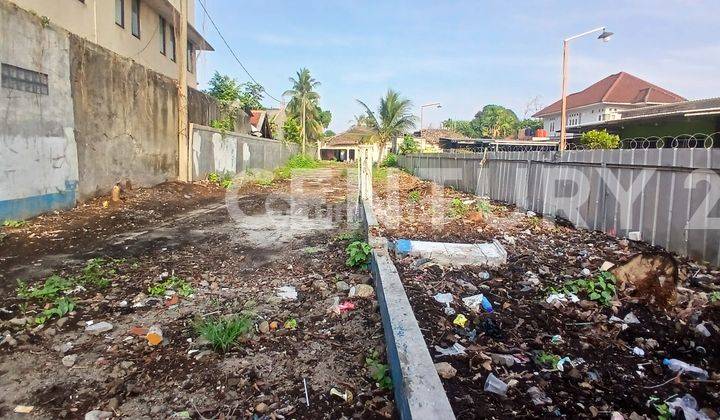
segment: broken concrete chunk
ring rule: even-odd
[[[62,358],[62,364],[66,367],[71,367],[75,364],[77,359],[77,355],[68,355]]]
[[[435,363],[435,367],[440,377],[447,379],[451,379],[457,374],[457,370],[453,366],[446,362]]]
[[[108,322],[103,321],[98,323],[89,325],[85,328],[85,332],[91,334],[100,334],[106,332],[107,332],[113,329],[113,325],[112,324]]]

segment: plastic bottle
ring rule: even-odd
[[[702,380],[708,380],[708,372],[703,369],[694,366],[686,363],[677,359],[669,359],[665,358],[667,359],[663,359],[663,364],[667,366],[671,370],[674,372],[684,373]]]
[[[492,313],[493,312],[493,308],[492,305],[488,299],[484,296],[482,296],[481,304],[484,310],[488,312],[488,313]]]

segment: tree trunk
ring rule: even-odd
[[[306,120],[305,101],[303,98],[302,107],[302,154],[305,155],[306,153]]]

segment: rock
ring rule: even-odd
[[[267,404],[262,402],[256,405],[255,410],[256,412],[261,414],[267,412],[269,408]]]
[[[601,271],[608,271],[614,267],[616,265],[608,261],[605,261],[601,266],[599,269]]]
[[[259,329],[260,333],[268,333],[270,328],[269,325],[268,321],[263,320],[265,321],[260,322],[258,326],[258,331]]]
[[[44,335],[51,337],[57,334],[56,330],[53,328],[48,328],[48,329],[44,331]]]
[[[358,284],[358,285],[351,287],[348,295],[351,299],[353,297],[366,298],[371,296],[374,294],[374,290],[372,286],[365,284]]]
[[[10,323],[10,324],[18,326],[22,326],[26,325],[29,322],[28,319],[29,318],[23,317],[19,318],[13,318],[7,321]]]
[[[98,410],[94,410],[85,414],[85,420],[99,420],[111,418],[114,414],[111,412]]]
[[[89,334],[100,334],[106,332],[107,332],[113,329],[113,325],[108,322],[103,321],[98,323],[90,325],[85,328],[85,332]]]
[[[68,318],[66,317],[62,317],[57,320],[56,323],[57,328],[62,328],[68,320]]]
[[[77,359],[77,355],[72,354],[74,355],[68,355],[63,357],[62,360],[62,364],[66,367],[71,367],[75,364]]]
[[[322,280],[314,280],[312,283],[312,288],[318,290],[323,290],[327,289],[327,284]]]
[[[55,346],[52,348],[62,354],[64,354],[71,350],[73,347],[73,343],[71,342],[66,342],[66,343]]]
[[[118,398],[113,397],[108,401],[107,408],[108,410],[113,411],[117,410],[119,406],[119,402]]]
[[[456,375],[457,371],[453,366],[446,362],[435,363],[435,367],[440,377],[447,379],[451,379]]]
[[[645,347],[648,349],[654,349],[659,347],[659,344],[655,339],[649,338],[645,340]]]
[[[17,345],[17,340],[15,340],[9,333],[5,333],[3,340],[0,343],[0,344],[7,345],[11,347],[16,347]]]
[[[585,277],[589,277],[591,275],[591,271],[587,268],[583,268],[581,272],[581,275]]]
[[[158,414],[165,411],[165,406],[161,405],[155,405],[151,407],[150,412],[152,414]]]
[[[337,281],[335,285],[337,290],[341,292],[342,292],[346,291],[350,289],[350,286],[344,281]]]

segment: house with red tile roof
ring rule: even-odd
[[[568,95],[567,100],[567,127],[571,138],[573,131],[580,131],[583,126],[596,125],[605,121],[620,119],[624,111],[655,105],[659,105],[687,101],[684,97],[625,72],[619,72],[601,80],[581,91]],[[560,129],[561,99],[537,112],[532,116],[543,120],[545,130],[553,137],[559,135]]]

